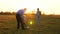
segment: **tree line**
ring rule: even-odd
[[[0,15],[15,15],[17,13],[15,12],[0,12]]]

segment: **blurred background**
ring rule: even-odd
[[[0,0],[0,34],[60,34],[60,0]],[[27,10],[24,15],[25,21],[24,21],[27,26],[29,26],[29,28],[24,31],[21,30],[21,27],[18,31],[17,29],[17,25],[16,16],[16,12],[20,9],[24,9],[22,8],[27,8]],[[36,9],[39,8],[41,12],[41,16],[40,14],[41,18],[40,16],[41,20],[40,18],[40,24],[39,29],[37,25],[36,27]]]

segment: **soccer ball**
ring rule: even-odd
[[[29,26],[27,26],[27,29],[29,29]]]

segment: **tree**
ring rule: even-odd
[[[4,14],[2,10],[0,13],[0,14]]]

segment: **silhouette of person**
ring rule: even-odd
[[[26,10],[26,8],[22,9],[17,11],[19,12],[16,13],[17,25],[17,29],[21,28],[20,27],[20,23],[21,25],[22,30],[26,29],[24,27],[25,24],[24,21],[24,13]]]
[[[40,25],[40,20],[41,10],[40,12],[38,7],[37,9],[36,16],[36,21],[37,25]]]

